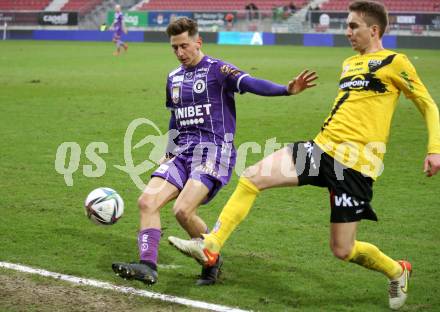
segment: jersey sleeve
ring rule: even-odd
[[[427,153],[433,153],[440,154],[440,130],[439,111],[437,106],[433,100],[429,95],[426,97],[421,97],[412,99],[418,109],[422,114],[425,120],[427,126],[428,132],[428,144]]]
[[[167,79],[166,88],[166,101],[165,105],[167,109],[171,110],[173,108],[173,104],[171,94],[171,86],[169,78]]]
[[[171,111],[170,119],[169,121],[168,138],[166,150],[166,156],[169,158],[173,157],[175,148],[178,145],[176,144],[177,140],[176,139],[178,135],[177,125],[177,123],[174,111]],[[173,131],[176,131],[177,133],[173,133]]]
[[[166,151],[166,156],[169,158],[173,156],[173,152],[176,145],[177,139],[176,141],[177,136],[175,137],[171,137],[172,132],[170,131],[177,130],[178,129],[177,124],[171,93],[172,83],[171,85],[170,80],[168,77],[166,85],[166,104],[165,102],[166,107],[170,112],[169,129],[168,127],[169,133],[168,141]]]
[[[249,92],[257,95],[266,96],[279,96],[283,95],[285,96],[289,95],[288,91],[286,86],[277,84],[270,81],[256,78],[250,76],[246,76],[241,80],[240,85],[240,92]]]
[[[216,69],[216,75],[218,82],[219,80],[220,85],[225,86],[229,90],[233,92],[237,92],[242,93],[240,89],[240,83],[243,78],[250,75],[245,72],[239,69],[233,65],[221,61],[216,64],[217,68]]]
[[[405,55],[401,54],[397,54],[394,61],[394,67],[393,76],[394,74],[393,80],[398,89],[402,91],[407,98],[412,99],[421,96],[430,96],[426,88],[420,79],[413,65]]]
[[[440,153],[440,129],[439,112],[438,107],[430,95],[428,91],[418,76],[414,67],[405,55],[396,55],[396,68],[397,70],[395,79],[395,83],[400,90],[404,93],[407,98],[411,99],[423,116],[428,130],[428,153]]]

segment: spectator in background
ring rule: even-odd
[[[288,6],[289,9],[291,14],[294,14],[295,13],[297,9],[293,1],[292,0]]]
[[[290,2],[290,4],[283,7],[282,15],[283,19],[287,19],[296,12],[296,8],[293,2]]]
[[[254,4],[256,3],[251,2],[245,6],[245,10],[247,11],[248,18],[249,20],[258,19],[258,7]]]
[[[253,9],[254,19],[259,19],[259,10],[257,6],[253,3],[252,2],[253,6]]]
[[[227,13],[225,17],[226,25],[226,29],[227,31],[231,31],[233,27],[234,17],[234,16],[231,12]]]
[[[313,11],[320,11],[320,5],[318,4],[314,6],[312,6],[309,8]]]
[[[306,16],[306,21],[309,21],[310,13],[311,12],[316,11],[320,11],[320,6],[318,5],[310,5],[308,8],[308,14]]]
[[[282,18],[284,10],[284,8],[279,6],[276,6],[272,8],[273,16],[273,20],[276,22],[280,21]]]

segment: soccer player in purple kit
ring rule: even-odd
[[[127,33],[124,22],[124,18],[122,10],[120,5],[115,5],[115,9],[114,20],[111,26],[111,29],[113,29],[114,33],[112,41],[116,44],[116,49],[112,55],[119,56],[121,52],[121,48],[125,48],[124,49],[126,52],[128,48],[128,45],[121,40],[123,33]]]
[[[176,199],[173,207],[173,211],[178,222],[192,238],[199,238],[209,231],[206,224],[196,213],[199,206],[208,202],[213,198],[220,188],[229,182],[235,162],[236,152],[233,143],[235,128],[235,108],[234,93],[251,93],[264,96],[286,96],[299,93],[308,88],[315,86],[313,82],[317,77],[315,73],[305,70],[285,86],[252,77],[235,66],[205,55],[201,50],[202,42],[199,36],[197,23],[191,19],[184,17],[176,20],[168,25],[167,30],[172,49],[181,65],[168,75],[166,87],[166,106],[171,112],[170,129],[177,129],[178,135],[174,138],[170,136],[170,146],[175,145],[174,149],[168,148],[166,157],[155,172],[138,201],[140,212],[140,230],[138,234],[139,263],[113,263],[112,268],[116,274],[126,279],[135,279],[151,285],[157,282],[157,268],[158,248],[161,235],[160,209],[170,201]],[[215,283],[223,260],[219,256],[215,265],[202,268],[202,274],[196,285],[209,285]]]

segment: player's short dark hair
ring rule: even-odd
[[[363,15],[368,26],[376,24],[380,27],[379,34],[381,39],[388,25],[388,13],[386,9],[383,4],[378,2],[372,1],[353,1],[349,6],[349,11],[360,13]]]
[[[179,35],[185,32],[188,32],[188,35],[192,37],[197,35],[198,33],[198,25],[196,21],[187,17],[182,17],[175,20],[169,24],[166,30],[168,37]]]

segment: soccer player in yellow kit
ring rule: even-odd
[[[246,216],[259,192],[272,187],[312,185],[329,188],[331,203],[331,224],[330,247],[336,257],[382,273],[389,278],[389,304],[391,309],[398,309],[405,304],[412,264],[405,260],[396,261],[386,255],[372,244],[356,240],[357,225],[361,219],[378,220],[370,203],[372,196],[372,185],[383,170],[382,161],[386,148],[392,116],[396,107],[400,92],[413,101],[424,117],[429,133],[428,149],[423,168],[428,176],[434,176],[440,169],[440,128],[438,108],[405,55],[384,49],[381,38],[388,24],[388,14],[382,4],[370,1],[357,1],[350,4],[346,34],[354,50],[360,53],[345,60],[343,64],[338,93],[332,111],[322,126],[318,135],[311,141],[294,143],[272,154],[246,170],[240,179],[237,187],[221,213],[213,231],[201,240],[188,241],[169,236],[169,242],[182,252],[194,258],[206,267],[215,262],[220,250],[231,233]]]

